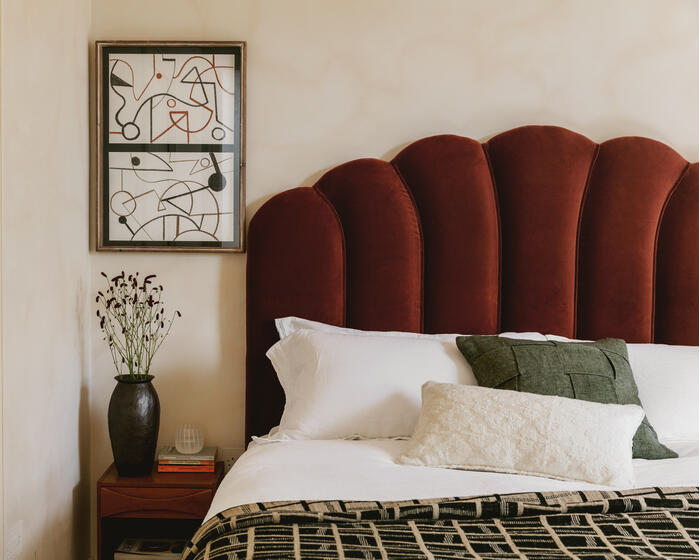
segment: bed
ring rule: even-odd
[[[377,331],[487,334],[530,331],[589,341],[613,336],[631,343],[698,346],[698,164],[687,162],[668,146],[646,138],[623,137],[598,144],[565,128],[529,125],[497,135],[484,143],[452,135],[433,136],[410,144],[390,162],[373,159],[354,160],[329,171],[312,187],[287,190],[268,201],[250,222],[248,246],[247,317],[246,438],[263,435],[279,423],[285,403],[284,393],[266,353],[279,338],[274,319],[294,315],[327,324]],[[396,461],[409,443],[404,439],[255,440],[220,485],[205,522],[184,551],[185,560],[237,558],[585,558],[698,557],[698,439],[664,441],[679,457],[659,460],[634,459],[634,487],[622,488],[524,475],[399,465]]]

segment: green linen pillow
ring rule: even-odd
[[[626,343],[620,339],[604,339],[594,342],[584,342],[534,341],[493,336],[459,336],[456,340],[459,349],[470,364],[480,386],[546,395],[552,395],[602,403],[641,405],[638,395],[638,391],[628,359]],[[635,458],[655,459],[674,458],[677,454],[660,443],[655,431],[645,416],[633,439],[633,454]]]

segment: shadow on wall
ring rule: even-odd
[[[88,388],[83,381],[80,390],[79,413],[79,482],[73,489],[72,497],[73,509],[73,539],[74,547],[73,558],[87,558],[89,553],[91,525],[89,511],[90,513],[90,456],[89,403]]]
[[[78,438],[79,482],[74,488],[72,494],[73,512],[73,539],[74,547],[73,558],[88,558],[89,552],[91,527],[90,518],[90,445],[91,441],[90,424],[90,405],[88,381],[90,377],[89,325],[90,309],[88,298],[87,283],[85,279],[81,279],[77,293],[77,298],[75,306],[78,329],[78,347],[80,359],[81,378],[78,411]]]
[[[60,503],[66,506],[62,510],[54,511],[54,515],[43,524],[42,534],[33,535],[20,545],[22,551],[29,555],[21,557],[47,559],[61,557],[81,559],[88,558],[89,552],[91,528],[90,517],[90,429],[88,374],[89,373],[86,328],[86,310],[89,309],[86,299],[86,281],[81,279],[76,293],[75,315],[78,336],[77,347],[80,357],[80,383],[75,387],[79,393],[77,411],[65,410],[66,415],[77,420],[78,483],[71,490],[70,506],[67,500]],[[54,505],[58,503],[51,495],[45,498]],[[11,542],[6,542],[7,551],[10,555]],[[57,488],[57,492],[64,494],[64,488]]]
[[[237,448],[243,442],[242,447],[246,448],[244,423],[245,413],[245,400],[246,310],[246,258],[223,259],[220,271],[221,276],[219,284],[219,301],[224,303],[226,307],[219,311],[219,346],[222,352],[221,361],[226,366],[222,369],[233,377],[228,383],[238,388],[235,399],[231,404],[235,418],[231,431],[236,430],[235,437],[229,437],[228,441],[235,442]],[[237,339],[232,340],[225,335],[232,332],[241,333]]]

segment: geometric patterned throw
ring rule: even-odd
[[[562,558],[601,559],[698,558],[698,488],[647,488],[622,491],[537,492],[462,498],[427,499],[392,502],[334,501],[292,501],[249,504],[228,509],[207,521],[187,544],[182,560],[284,559],[383,559],[512,558],[555,559]]]

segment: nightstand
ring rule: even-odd
[[[157,473],[155,465],[151,475],[143,477],[120,477],[113,463],[97,482],[98,560],[113,560],[114,551],[124,537],[177,538],[189,539],[198,528],[207,512],[216,490],[223,477],[223,462],[216,462],[215,473]]]

